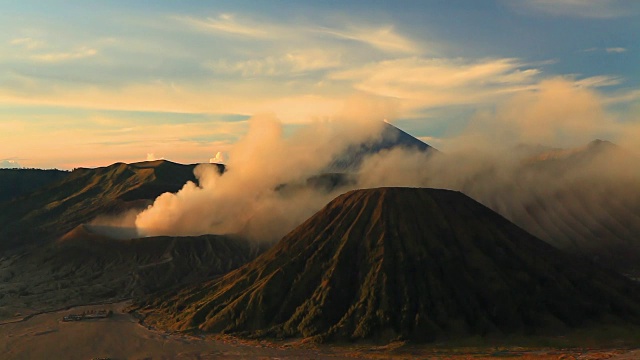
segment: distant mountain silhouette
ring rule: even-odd
[[[310,337],[320,340],[346,340],[371,339],[384,342],[399,339],[426,341],[492,334],[546,334],[589,325],[640,323],[640,288],[628,279],[567,255],[524,231],[496,213],[461,193],[445,190],[402,188],[380,188],[353,191],[340,196],[286,236],[275,246],[255,260],[217,280],[141,300],[139,310],[147,316],[146,321],[157,326],[174,330],[196,329],[255,337]]]
[[[0,203],[18,198],[34,191],[53,182],[57,181],[70,174],[70,172],[66,171],[52,169],[48,170],[38,169],[4,169],[0,168]]]
[[[335,158],[329,166],[326,172],[330,173],[341,172],[354,172],[366,157],[378,153],[384,150],[389,150],[395,148],[401,148],[422,151],[438,151],[429,145],[421,141],[391,124],[384,122],[382,131],[379,137],[371,141],[349,146],[346,150]]]

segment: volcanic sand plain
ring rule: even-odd
[[[0,353],[3,359],[90,359],[97,358],[120,359],[292,359],[345,359],[360,358],[383,359],[393,358],[408,359],[420,358],[429,359],[483,359],[506,358],[529,359],[608,359],[619,360],[640,358],[640,348],[610,348],[602,349],[574,348],[498,347],[491,346],[459,347],[435,344],[422,346],[394,343],[384,346],[362,343],[322,345],[296,340],[271,342],[262,340],[246,340],[228,336],[172,334],[150,328],[131,314],[126,312],[129,302],[121,302],[112,304],[83,306],[36,315],[21,321],[1,323],[0,328]],[[94,319],[63,323],[62,318],[66,315],[97,310],[113,310],[113,316],[103,319]]]

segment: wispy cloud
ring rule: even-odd
[[[627,51],[627,49],[622,47],[610,47],[605,49],[607,53],[623,53]]]
[[[516,59],[505,58],[478,61],[442,58],[436,59],[427,59],[415,57],[377,62],[364,67],[356,68],[331,74],[333,80],[351,81],[356,89],[381,96],[403,99],[419,107],[438,106],[486,101],[489,96],[525,88],[535,80],[540,71],[536,69],[528,69]]]
[[[26,38],[17,38],[10,41],[10,44],[16,46],[20,46],[30,50],[41,48],[44,44],[44,42],[28,37],[24,37]]]
[[[640,100],[640,89],[630,89],[632,90],[626,89],[628,90],[618,91],[604,100],[608,104],[631,104],[635,103],[638,104]]]
[[[597,87],[602,87],[618,85],[622,82],[620,78],[612,76],[606,76],[603,75],[599,76],[595,76],[582,79],[578,80],[574,82],[575,85],[581,87],[588,87],[592,88]]]
[[[399,53],[418,53],[422,50],[418,44],[403,36],[397,33],[393,26],[385,26],[377,28],[354,27],[346,29],[318,28],[318,32],[334,36],[340,38],[364,43],[386,52]]]
[[[208,17],[204,19],[187,16],[181,16],[174,18],[198,30],[212,32],[224,33],[249,37],[262,38],[269,36],[269,31],[267,31],[264,24],[260,25],[251,22],[247,20],[239,21],[235,15],[231,14],[221,14],[216,17]]]
[[[611,47],[603,48],[594,47],[582,50],[582,52],[596,52],[617,53],[623,53],[627,51],[628,51],[628,49],[623,47]]]
[[[80,59],[94,56],[99,52],[95,49],[86,47],[83,47],[76,50],[67,52],[57,52],[51,53],[37,54],[30,56],[30,58],[37,61],[46,62],[59,62]]]
[[[243,17],[233,14],[221,14],[216,17],[199,18],[190,16],[178,16],[173,18],[180,22],[200,31],[239,36],[250,38],[281,41],[285,39],[302,43],[316,40],[320,37],[329,37],[362,43],[382,51],[390,53],[417,54],[422,51],[421,45],[400,34],[393,25],[376,26],[366,25],[357,26],[347,23],[340,26],[328,27],[309,24],[292,24],[269,22],[259,22],[247,17]]]
[[[292,52],[277,56],[269,56],[262,58],[236,61],[222,60],[207,63],[206,66],[216,73],[231,74],[239,74],[245,77],[297,75],[308,72],[330,69],[341,65],[341,57],[340,53],[318,49],[316,50],[309,50]]]
[[[299,59],[294,55],[246,63],[227,63],[216,71],[234,71],[256,78],[251,82],[237,81],[237,77],[231,76],[227,79],[217,78],[214,88],[207,82],[200,85],[194,84],[151,83],[112,88],[89,86],[49,86],[45,79],[27,78],[32,87],[50,89],[36,97],[17,91],[20,87],[0,86],[0,103],[72,107],[76,108],[185,113],[233,113],[238,114],[275,113],[286,123],[306,122],[315,117],[330,116],[338,111],[346,98],[355,93],[362,92],[382,98],[391,98],[412,114],[418,109],[459,104],[485,104],[509,93],[530,89],[538,80],[541,71],[516,59],[507,58],[476,60],[471,59],[447,58],[429,59],[414,57],[374,62],[367,65],[345,63],[333,68],[330,54],[325,62],[307,63],[308,53]],[[281,77],[289,71],[312,71],[309,69],[323,69],[317,74],[284,81]]]
[[[588,18],[597,18],[602,19],[615,18],[634,15],[640,11],[635,0],[507,0],[506,3],[519,9],[525,11],[534,11],[555,16],[566,16]]]
[[[211,86],[209,82],[198,84],[189,83],[177,84],[158,82],[133,84],[116,88],[95,86],[91,84],[62,84],[37,77],[23,77],[22,81],[27,82],[27,87],[42,90],[35,97],[32,92],[20,90],[24,87],[19,81],[15,87],[0,82],[0,104],[10,104],[24,106],[51,106],[81,109],[89,109],[146,112],[198,114],[236,114],[249,115],[259,113],[275,113],[284,121],[290,123],[308,122],[311,116],[328,116],[337,112],[343,102],[344,92],[323,93],[314,88],[315,84],[303,84],[299,87],[292,86],[287,82],[283,83],[281,79],[261,78],[249,82],[239,81],[235,78],[216,81],[217,86]]]
[[[56,51],[57,49],[41,40],[36,39],[29,37],[24,37],[22,38],[15,38],[9,42],[12,46],[20,47],[26,50],[22,55],[32,60],[40,62],[60,62],[90,57],[97,55],[99,51],[94,48],[85,46],[79,46],[72,50],[62,51]]]

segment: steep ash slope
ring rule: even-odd
[[[460,193],[446,190],[399,188],[380,188],[354,191],[340,196],[281,240],[277,245],[252,262],[218,280],[140,301],[140,311],[148,315],[147,321],[161,327],[176,330],[198,329],[251,336],[314,337],[321,340],[370,338],[386,341],[400,337],[417,341],[496,333],[544,334],[575,327],[611,323],[640,323],[640,289],[629,280],[568,256],[524,231],[489,209]]]

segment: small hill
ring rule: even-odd
[[[275,246],[255,260],[217,280],[139,301],[140,311],[148,316],[146,321],[157,326],[174,330],[200,330],[261,337],[310,337],[320,340],[348,340],[371,339],[383,342],[399,339],[426,341],[492,334],[548,334],[584,326],[618,323],[640,324],[640,288],[628,279],[571,257],[529,234],[489,209],[461,193],[446,190],[399,188],[381,188],[353,191],[340,196],[286,236]]]
[[[95,169],[79,168],[57,181],[26,195],[0,205],[0,250],[20,246],[29,246],[55,240],[80,225],[91,221],[98,215],[117,214],[130,209],[141,209],[150,204],[156,197],[165,192],[176,192],[188,181],[196,181],[193,172],[196,165],[183,165],[164,160],[129,164],[119,163]]]
[[[32,192],[44,186],[61,179],[71,172],[53,169],[42,170],[44,169],[6,169],[2,168],[0,171],[0,203],[11,200]]]

